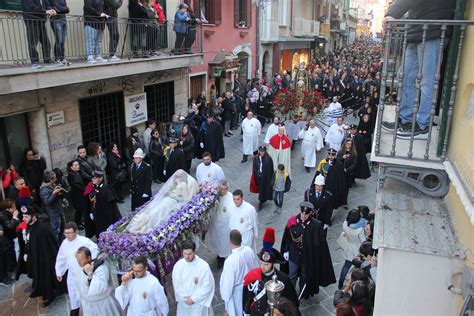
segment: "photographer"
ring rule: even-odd
[[[50,228],[57,241],[61,241],[63,237],[60,229],[64,224],[64,210],[62,205],[62,201],[64,194],[68,192],[62,187],[56,184],[57,180],[56,175],[54,171],[48,171],[44,173],[43,179],[43,183],[40,188],[40,192],[39,192],[42,205],[44,211],[49,217]]]

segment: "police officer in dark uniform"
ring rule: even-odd
[[[143,160],[145,156],[144,151],[140,148],[135,151],[133,158],[133,162],[131,166],[131,207],[132,213],[137,208],[141,206],[150,200],[151,196],[152,172],[151,166]]]
[[[325,234],[327,234],[327,229],[331,224],[332,213],[333,213],[332,193],[324,189],[325,179],[323,175],[318,175],[314,182],[314,187],[308,190],[306,195],[305,200],[313,204],[314,208],[314,214],[315,218],[323,224]]]
[[[277,275],[277,280],[282,282],[285,286],[281,296],[292,302],[297,309],[299,305],[299,302],[296,291],[287,274],[276,269],[274,263],[283,263],[285,261],[280,252],[272,247],[275,241],[275,232],[273,228],[268,227],[265,232],[263,239],[263,247],[258,255],[259,261],[259,267],[248,272],[244,278],[243,301],[243,307],[244,313],[253,316],[268,315],[269,309],[268,300],[265,289],[265,283],[272,280],[273,275]]]

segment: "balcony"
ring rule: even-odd
[[[304,19],[302,18],[295,18],[295,22],[294,26],[293,31],[295,37],[312,37],[319,36],[320,32],[320,23],[317,21]]]
[[[109,56],[110,34],[108,26],[106,26],[102,38],[99,42],[101,46],[101,54],[106,61],[93,64],[87,63],[86,42],[86,36],[84,30],[84,16],[66,15],[67,34],[64,45],[65,49],[64,58],[69,62],[65,65],[51,64],[45,64],[39,69],[32,69],[29,53],[26,24],[30,23],[46,30],[45,39],[49,40],[51,60],[54,60],[55,37],[51,25],[52,20],[46,17],[42,20],[36,20],[24,18],[21,12],[10,12],[0,11],[0,94],[7,94],[62,85],[117,77],[176,68],[183,68],[202,63],[202,29],[200,25],[196,25],[196,34],[194,42],[188,48],[175,49],[176,34],[173,30],[173,23],[168,21],[163,24],[153,23],[154,20],[138,20],[122,18],[117,19],[116,26],[119,36],[116,53],[120,60],[112,61]],[[36,48],[38,52],[40,61],[44,61],[44,54],[41,43]]]
[[[394,20],[388,22],[384,39],[383,58],[383,67],[380,96],[386,96],[379,101],[371,160],[381,164],[381,180],[390,177],[409,182],[427,194],[434,196],[441,196],[447,192],[447,178],[444,171],[443,163],[446,159],[449,142],[449,133],[456,94],[460,58],[466,30],[474,25],[474,21]],[[407,41],[408,27],[420,27],[421,41],[418,45],[418,50],[423,56],[412,58],[414,49]],[[447,37],[450,37],[448,57],[443,61],[443,54],[437,54],[436,51],[442,51]],[[437,39],[427,38],[428,29],[432,35],[434,27],[440,31]],[[413,66],[417,59],[422,63],[430,63],[417,67]],[[429,173],[435,177],[426,178]],[[420,123],[423,130],[420,134]],[[402,121],[397,119],[404,116]],[[389,126],[390,121],[394,126]]]

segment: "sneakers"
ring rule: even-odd
[[[102,56],[97,56],[95,59],[96,62],[108,62],[108,60],[101,57]]]
[[[71,62],[66,59],[64,59],[61,61],[63,65],[68,66],[72,64]]]
[[[415,124],[415,129],[413,133],[413,138],[416,139],[427,139],[428,133],[429,128],[428,127],[424,128],[425,129],[420,128],[418,124]],[[398,129],[397,132],[397,138],[406,139],[410,139],[412,134],[412,132],[411,125],[409,128],[403,127]]]
[[[114,55],[110,57],[110,61],[120,61],[121,59],[115,55]]]
[[[97,62],[94,58],[94,56],[90,55],[89,55],[87,59],[87,63],[90,64],[96,64]]]
[[[395,122],[391,122],[383,121],[382,124],[382,128],[388,131],[393,131],[395,128]],[[401,128],[406,128],[411,127],[411,123],[402,123],[401,119],[399,117],[398,120],[398,127]]]
[[[0,285],[5,286],[10,286],[14,284],[15,282],[15,280],[11,278],[7,278],[3,280],[0,283]]]
[[[58,60],[55,61],[56,65],[59,66],[64,66],[65,65],[62,61],[58,59]]]
[[[31,67],[33,68],[31,69],[41,69],[42,67],[43,66],[37,63],[33,63]]]

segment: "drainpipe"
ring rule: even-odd
[[[260,12],[260,4],[261,6],[260,0],[257,0],[256,5],[256,24],[255,22],[256,28],[256,54],[257,68],[255,73],[256,77],[260,75],[261,77],[260,68],[261,64],[259,59],[260,53],[260,44],[261,46],[260,39],[260,20],[261,20],[259,16]]]

